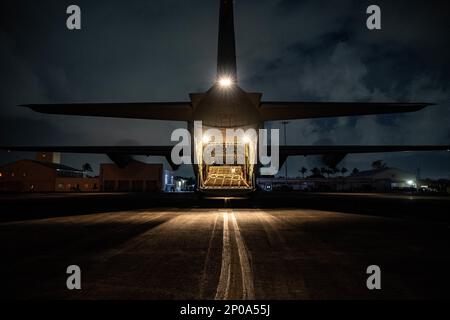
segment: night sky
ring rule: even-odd
[[[16,105],[31,103],[109,102],[167,101],[188,100],[188,93],[206,91],[215,80],[219,0],[61,1],[39,1],[5,0],[0,11],[0,145],[169,145],[171,131],[181,126],[179,122],[42,115]],[[262,92],[265,100],[296,101],[407,101],[432,102],[438,105],[416,113],[400,115],[353,117],[291,121],[288,127],[287,144],[450,144],[450,36],[449,5],[439,1],[370,1],[342,0],[338,1],[262,0],[236,0],[235,10],[239,84],[244,90]],[[450,177],[450,153],[389,154],[348,156],[340,165],[351,170],[355,167],[368,170],[372,161],[383,158],[389,166],[415,171],[420,168],[422,177]],[[382,8],[382,31],[369,31],[366,27],[366,7],[375,3]],[[66,27],[66,7],[71,4],[80,5],[82,12],[82,31],[69,31]],[[95,166],[100,162],[110,162],[106,156],[78,155],[63,155],[63,163],[80,168],[85,161]],[[301,166],[309,168],[320,165],[316,157],[289,159],[289,174],[296,177]],[[0,164],[34,155],[0,153]],[[279,128],[281,122],[271,122],[266,127]],[[190,174],[188,168],[181,168],[180,174]],[[162,161],[156,157],[150,161]]]

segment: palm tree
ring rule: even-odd
[[[360,172],[358,168],[354,168],[352,172],[352,175],[355,175],[359,173]]]
[[[386,163],[383,162],[383,160],[377,160],[371,163],[373,164],[371,165],[373,170],[377,170],[382,169],[388,168],[387,167]]]
[[[332,167],[334,168],[330,168],[333,175],[335,175],[341,171],[336,167]]]
[[[305,175],[308,170],[307,168],[303,167],[302,166],[301,170],[299,170],[301,173],[303,177],[304,179],[305,177]]]
[[[93,171],[91,165],[89,163],[85,163],[84,165],[83,163],[82,170],[82,171],[87,172],[91,172]]]
[[[331,173],[332,175],[332,170],[324,167],[323,166],[320,170],[323,176],[324,175],[326,174],[328,179],[330,176]]]
[[[336,174],[335,173],[335,169],[329,168],[327,168],[327,174],[329,179],[330,175]]]
[[[348,172],[348,169],[344,167],[343,168],[342,167],[340,171],[343,176]]]
[[[316,176],[321,176],[321,170],[319,168],[315,167],[314,168],[310,170],[312,172],[313,176],[318,177]]]

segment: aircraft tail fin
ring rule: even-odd
[[[234,4],[234,0],[221,0],[220,6],[219,29],[218,46],[217,69],[217,77],[220,78],[225,76],[231,78],[235,81],[237,81],[236,50],[235,43],[234,18],[234,12],[233,8]]]

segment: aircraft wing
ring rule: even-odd
[[[414,112],[434,104],[428,103],[379,103],[349,102],[261,102],[260,109],[259,108],[262,121],[301,119],[345,116],[368,115],[393,113]]]
[[[0,148],[1,149],[9,152],[13,151],[30,152],[49,152],[72,153],[99,154],[110,154],[133,155],[158,156],[164,156],[168,155],[170,156],[173,146],[31,146],[33,147],[25,146],[12,147],[6,146]]]
[[[149,103],[91,103],[69,104],[33,104],[23,105],[23,107],[27,107],[37,112],[49,114],[70,115],[101,117],[130,118],[141,119],[167,120],[182,121],[189,121],[192,117],[192,108],[190,102],[153,102]]]
[[[443,151],[450,152],[450,145],[446,146],[440,145],[417,145],[413,146],[279,146],[280,166],[282,166],[288,156],[296,156],[321,155],[325,157],[324,160],[331,166],[335,166],[348,154],[378,153],[399,152]],[[0,147],[0,150],[10,151],[33,152],[50,152],[73,153],[100,154],[106,154],[113,159],[123,156],[139,155],[152,156],[164,156],[172,167],[178,167],[171,162],[171,153],[173,146],[36,146],[34,147]],[[272,149],[268,146],[269,153]]]
[[[401,146],[396,145],[388,146],[380,146],[376,145],[370,146],[353,146],[347,145],[349,146],[280,146],[280,154],[289,156],[298,155],[327,155],[340,154],[363,153],[377,153],[400,152],[434,151],[450,151],[450,145],[446,146],[440,145],[423,145]]]
[[[387,146],[379,146],[375,145],[369,146],[352,146],[348,145],[346,146],[280,146],[279,153],[280,151],[280,166],[285,162],[288,156],[296,156],[301,155],[305,156],[312,155],[319,155],[323,156],[323,161],[331,167],[335,166],[348,154],[359,154],[380,153],[403,152],[443,151],[450,152],[450,145],[419,145],[401,146],[397,145]]]
[[[359,153],[377,153],[400,152],[435,151],[445,151],[450,152],[450,146],[438,145],[392,146],[336,146],[298,146],[288,145],[288,146],[279,146],[280,156],[295,156],[301,155],[305,156],[312,155],[329,155]],[[9,152],[13,151],[30,152],[50,152],[73,153],[100,154],[142,155],[149,156],[170,156],[173,146],[32,146],[34,147],[22,146],[15,147],[7,146],[2,146],[0,149]],[[269,145],[268,150],[271,150]]]
[[[122,167],[126,165],[132,156],[144,155],[145,156],[164,156],[173,169],[179,167],[173,163],[171,159],[171,153],[173,146],[36,146],[30,147],[26,146],[18,147],[7,147],[0,147],[0,149],[9,152],[15,151],[24,152],[49,152],[72,153],[95,154],[105,154],[118,165]]]

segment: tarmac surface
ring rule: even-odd
[[[1,298],[18,299],[388,299],[416,299],[449,298],[450,243],[449,198],[364,194],[264,195],[264,200],[213,202],[207,199],[193,201],[191,195],[171,199],[164,207],[154,198],[132,195],[104,195],[68,195],[0,196],[1,207],[0,240],[2,287]],[[82,275],[82,290],[66,289],[66,268],[70,265],[79,265]],[[367,290],[368,265],[378,265],[381,269],[381,290]]]

